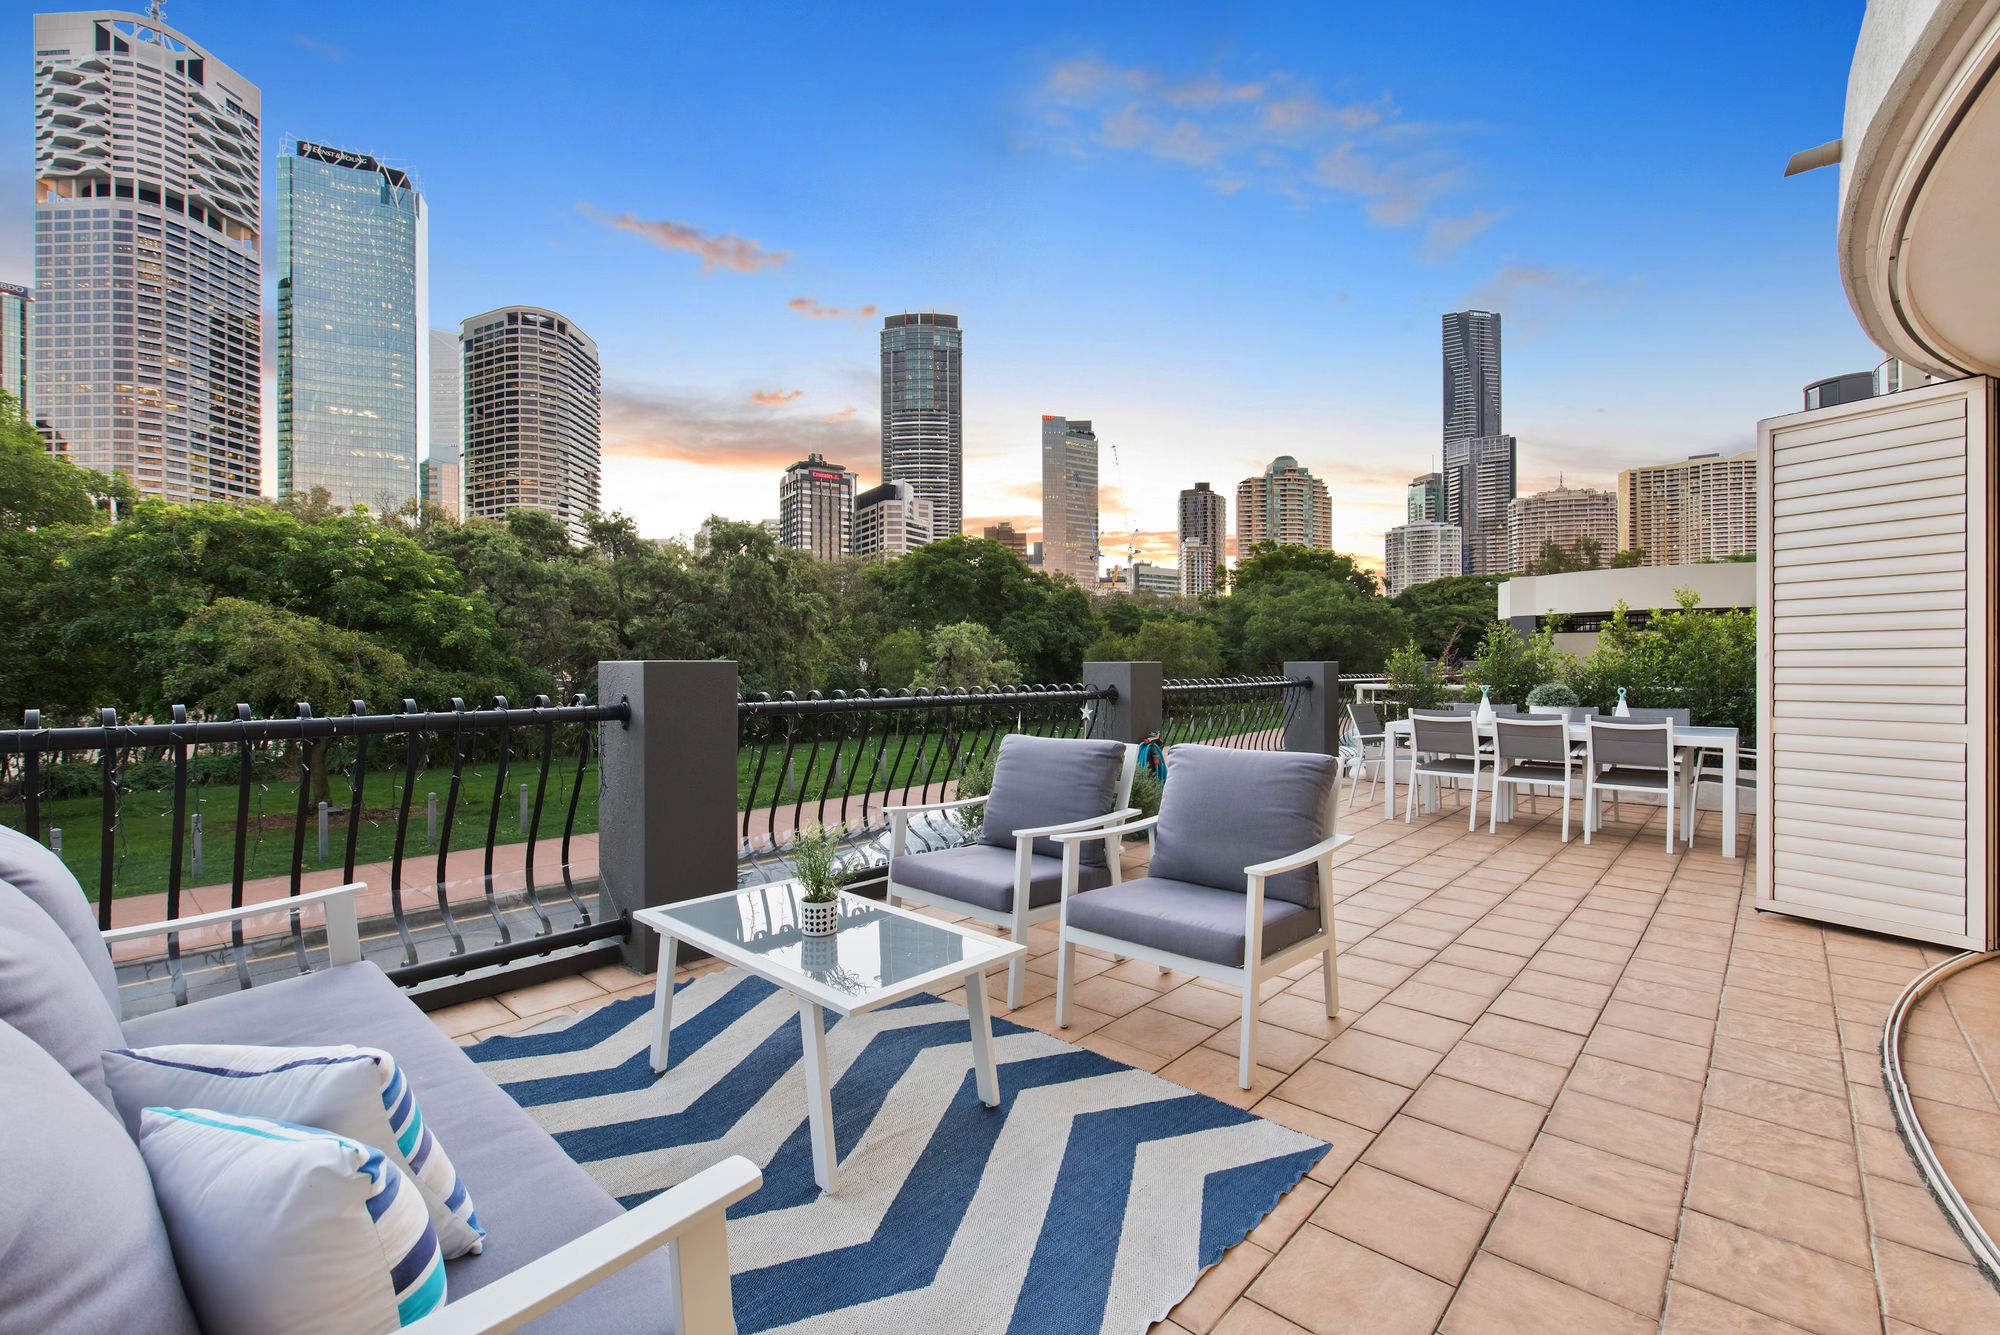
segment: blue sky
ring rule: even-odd
[[[1473,304],[1505,316],[1505,425],[1520,438],[1522,486],[1609,485],[1617,467],[1751,444],[1757,418],[1796,409],[1804,382],[1876,362],[1840,294],[1833,249],[1835,174],[1780,178],[1788,154],[1835,136],[1861,3],[1736,4],[1662,12],[1642,5],[1254,5],[764,6],[349,3],[325,8],[172,0],[167,20],[263,87],[266,164],[292,136],[361,149],[410,168],[430,200],[433,325],[517,301],[564,311],[601,343],[606,385],[605,498],[655,536],[688,532],[711,510],[754,519],[776,511],[776,471],[814,447],[874,480],[878,465],[877,317],[904,308],[954,310],[966,325],[967,519],[1038,528],[1039,415],[1092,417],[1102,442],[1104,549],[1157,548],[1180,487],[1206,479],[1222,490],[1288,452],[1330,482],[1338,545],[1379,561],[1381,531],[1400,517],[1402,484],[1434,459],[1439,431],[1438,315]],[[31,135],[26,13],[0,143],[0,278],[30,277]]]

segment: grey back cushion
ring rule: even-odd
[[[0,1183],[5,1183],[0,1233],[0,1335],[70,1331],[199,1335],[182,1289],[146,1168],[137,1148],[113,1114],[100,1106],[35,1041],[0,1021],[0,1147]]]
[[[1302,851],[1324,839],[1325,804],[1335,775],[1335,758],[1307,752],[1264,752],[1184,744],[1171,747],[1149,876],[1244,892],[1246,866]],[[1308,867],[1267,879],[1266,897],[1309,906],[1316,903],[1317,868]]]
[[[1015,830],[1065,823],[1111,812],[1126,752],[1125,744],[1106,740],[1046,738],[1011,733],[1001,741],[988,802],[985,806],[982,842],[1013,849]],[[1103,843],[1093,841],[1081,846],[1084,865],[1105,865]],[[1061,847],[1048,837],[1034,840],[1035,853],[1060,858]]]
[[[0,881],[0,1019],[43,1048],[108,1111],[114,1108],[99,1061],[104,1051],[125,1046],[118,1020],[86,968],[53,920],[37,904],[11,885]]]
[[[21,832],[0,825],[0,881],[9,882],[37,904],[58,926],[89,970],[116,1015],[122,1008],[110,954],[99,932],[91,905],[75,876],[55,853]]]

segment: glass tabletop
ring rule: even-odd
[[[640,916],[656,927],[760,973],[774,970],[796,976],[813,993],[824,992],[853,1003],[864,1003],[928,979],[956,976],[1012,956],[1020,949],[1006,940],[968,932],[864,898],[841,894],[837,931],[832,937],[808,937],[798,929],[801,888],[794,882],[782,882],[644,910]]]

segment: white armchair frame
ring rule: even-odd
[[[1128,804],[1136,768],[1138,747],[1127,743],[1112,809],[1102,815],[1015,831],[1015,875],[1011,908],[1000,911],[898,883],[895,873],[896,859],[905,855],[910,817],[919,813],[963,810],[987,802],[987,796],[883,808],[891,823],[891,843],[886,894],[891,907],[907,902],[961,914],[1003,928],[1014,943],[1028,945],[1030,926],[1060,917],[1061,901],[1035,907],[1030,901],[1033,843],[1038,839],[1073,835],[1078,841],[1101,837],[1112,884],[1120,882],[1120,836],[1108,832],[1092,833],[1140,814]],[[1020,1008],[1025,984],[1026,955],[1009,964],[1006,1005],[1011,1010]]]
[[[1325,801],[1322,819],[1323,838],[1309,848],[1245,868],[1245,963],[1238,966],[1220,964],[1069,926],[1067,916],[1070,899],[1077,891],[1081,842],[1102,835],[1060,834],[1054,837],[1064,850],[1064,880],[1059,908],[1062,925],[1058,957],[1057,1025],[1067,1028],[1076,948],[1081,945],[1227,983],[1239,989],[1242,996],[1239,1048],[1239,1087],[1252,1088],[1262,983],[1317,955],[1323,955],[1323,991],[1327,1017],[1336,1018],[1339,1012],[1333,866],[1334,853],[1354,838],[1336,833],[1340,774],[1338,765]],[[1273,955],[1265,956],[1262,949],[1262,923],[1266,881],[1271,877],[1317,863],[1319,927],[1313,935]],[[1145,831],[1151,852],[1157,816],[1106,830],[1103,835],[1122,838],[1128,832]]]
[[[453,1301],[405,1329],[415,1335],[499,1335],[516,1330],[647,1255],[666,1247],[673,1276],[672,1290],[661,1295],[662,1306],[681,1335],[735,1335],[727,1246],[726,1209],[760,1188],[762,1174],[750,1160],[733,1155],[465,1297]],[[314,906],[324,913],[330,964],[337,967],[362,961],[356,899],[367,886],[359,882],[305,894],[100,933],[108,946]]]

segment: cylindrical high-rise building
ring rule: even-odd
[[[963,520],[962,333],[957,315],[926,312],[888,316],[881,332],[881,461],[883,482],[909,481],[918,496],[931,501],[935,537],[960,534]]]
[[[260,91],[175,29],[125,11],[90,11],[35,16],[35,418],[53,450],[88,468],[125,473],[142,494],[180,501],[258,496],[261,437]]]
[[[573,541],[584,541],[586,518],[598,511],[600,490],[600,370],[597,344],[565,317],[547,309],[513,305],[473,317],[462,324],[465,506],[468,517],[501,519],[514,507],[549,511],[565,524]]]
[[[1199,482],[1179,493],[1177,538],[1179,546],[1180,592],[1186,596],[1197,596],[1215,591],[1217,567],[1223,563],[1226,548],[1227,518],[1225,497],[1213,490],[1208,482]]]
[[[1252,546],[1262,542],[1333,550],[1332,509],[1328,488],[1291,456],[1277,456],[1262,475],[1239,482],[1237,497],[1237,536],[1239,561],[1247,558]]]
[[[408,173],[363,154],[300,140],[278,163],[277,302],[277,491],[283,497],[323,488],[333,503],[392,513],[419,497],[419,437],[426,436],[430,341],[427,326],[427,211]]]

